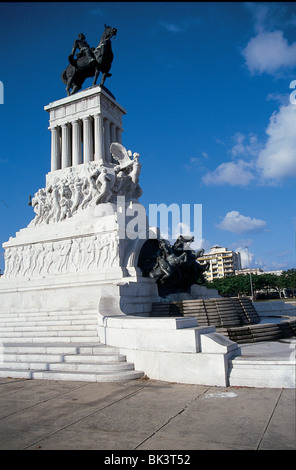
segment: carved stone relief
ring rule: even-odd
[[[142,191],[138,183],[141,166],[139,162],[139,154],[134,153],[131,159],[132,153],[125,150],[125,148],[118,143],[111,144],[111,151],[114,158],[118,161],[118,165],[110,163],[106,164],[100,164],[96,162],[80,165],[84,168],[80,173],[74,171],[73,167],[65,170],[59,176],[55,176],[53,171],[52,177],[47,183],[45,188],[42,188],[37,191],[32,199],[32,206],[36,215],[34,219],[30,222],[29,226],[34,226],[64,221],[87,207],[94,207],[99,203],[116,202],[118,196],[124,196],[128,200],[136,200],[141,196]]]
[[[50,275],[81,272],[91,272],[104,268],[119,266],[119,241],[117,235],[113,233],[109,234],[87,236],[83,237],[68,239],[52,242],[38,243],[6,248],[5,255],[5,278],[30,277],[41,277]]]

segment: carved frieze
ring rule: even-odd
[[[73,168],[62,170],[60,174],[48,179],[46,187],[38,190],[32,199],[32,206],[36,214],[35,218],[31,222],[29,226],[61,222],[90,207],[94,207],[101,203],[116,202],[118,196],[125,196],[126,200],[136,200],[141,196],[142,191],[138,183],[141,166],[139,162],[139,154],[128,152],[120,144],[116,143],[111,145],[112,156],[118,161],[118,165],[110,163],[106,164],[101,164],[98,162],[91,162],[87,164],[83,164],[79,170],[73,172]]]
[[[37,243],[6,248],[5,253],[5,278],[34,277],[45,277],[49,275],[67,274],[81,272],[93,272],[100,269],[119,266],[119,239],[115,233],[105,233],[50,242],[41,243]]]

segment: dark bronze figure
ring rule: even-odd
[[[71,54],[69,58],[70,65],[63,71],[61,76],[62,80],[66,85],[66,91],[68,96],[73,94],[80,90],[86,78],[90,77],[94,77],[93,86],[95,85],[100,72],[102,72],[101,86],[103,86],[107,77],[112,75],[109,73],[113,59],[113,54],[111,44],[111,38],[116,36],[117,30],[118,29],[105,25],[105,29],[98,45],[96,48],[90,48],[83,34],[79,34],[78,39],[74,42]],[[75,53],[78,48],[79,52],[75,59]]]
[[[158,287],[159,295],[165,297],[171,294],[180,293],[190,293],[190,287],[194,284],[198,283],[203,277],[203,273],[208,267],[208,265],[200,265],[196,259],[203,255],[204,250],[195,251],[189,245],[194,241],[194,237],[180,235],[172,247],[166,240],[150,240],[146,242],[149,246],[143,248],[143,255],[141,252],[138,264],[142,271],[144,277],[150,277],[156,280]],[[145,253],[149,254],[149,256],[145,256]]]
[[[71,54],[74,58],[77,48],[78,48],[80,52],[78,56],[78,57],[82,57],[85,56],[88,61],[89,65],[90,63],[96,60],[92,51],[88,43],[87,42],[83,33],[82,33],[78,35],[78,39],[74,42]]]

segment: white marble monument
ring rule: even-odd
[[[51,146],[51,171],[47,174],[45,187],[38,190],[32,199],[32,206],[36,215],[28,225],[2,245],[5,249],[5,271],[0,284],[0,291],[6,309],[14,309],[18,298],[18,307],[50,309],[66,309],[74,306],[93,309],[97,307],[98,287],[106,283],[122,283],[123,279],[140,283],[143,288],[143,303],[137,298],[137,312],[150,311],[152,301],[157,298],[157,290],[152,279],[143,279],[137,266],[137,255],[149,234],[145,209],[137,200],[143,194],[138,182],[141,167],[139,154],[128,151],[121,145],[122,117],[126,112],[104,88],[97,86],[54,102],[44,107],[50,116]],[[128,223],[140,208],[144,219],[140,238],[130,231]],[[42,302],[40,302],[40,289],[42,289]],[[147,302],[146,292],[151,299]],[[133,307],[130,314],[136,311]],[[133,298],[127,304],[133,303]]]
[[[92,364],[79,364],[71,369],[65,361],[65,342],[71,345],[76,342],[75,350],[89,354],[90,347],[81,348],[81,342],[91,340],[97,352],[99,343],[117,349],[142,372],[129,378],[139,377],[143,372],[156,379],[192,383],[227,386],[229,382],[229,360],[240,353],[237,344],[216,333],[214,327],[199,327],[196,318],[150,318],[153,302],[159,301],[157,285],[154,279],[143,276],[138,264],[139,255],[145,242],[158,237],[158,232],[149,227],[144,207],[137,201],[143,192],[138,184],[141,167],[139,154],[128,151],[121,145],[122,119],[125,111],[104,88],[96,86],[50,104],[44,108],[50,115],[51,147],[51,170],[46,176],[45,187],[38,190],[32,199],[35,216],[31,222],[3,244],[5,251],[5,271],[0,280],[0,323],[4,324],[0,336],[0,344],[12,343],[0,369],[0,376],[10,375],[16,377],[92,380],[106,380],[96,373],[76,372]],[[39,352],[33,363],[23,363],[20,371],[20,361],[28,361],[28,353],[35,344]],[[53,364],[47,357],[49,349],[54,350]],[[60,363],[54,363],[57,352]]]

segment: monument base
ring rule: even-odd
[[[126,355],[128,361],[134,362],[136,370],[142,370],[152,379],[184,383],[223,386],[229,386],[229,361],[240,354],[240,349],[236,344],[215,331],[215,327],[199,327],[196,318],[143,318],[128,316],[115,316],[107,317],[99,316],[98,325],[98,330],[101,342],[111,346],[116,345],[122,354]]]
[[[152,302],[159,300],[155,281],[149,278],[144,278],[137,266],[137,255],[149,232],[148,227],[141,239],[132,239],[126,231],[127,218],[121,219],[115,204],[107,203],[95,207],[91,207],[61,222],[39,225],[30,225],[17,233],[15,237],[4,243],[6,266],[5,272],[0,281],[0,291],[1,299],[0,312],[29,311],[52,311],[74,309],[97,309],[100,289],[105,286],[114,291],[112,295],[118,299],[118,304],[122,309],[120,313],[131,314],[151,311]],[[136,293],[127,287],[132,282],[137,285]],[[110,302],[106,307],[111,314]],[[117,312],[114,299],[112,304]],[[130,201],[126,206],[131,207]],[[139,205],[144,210],[143,206]]]

